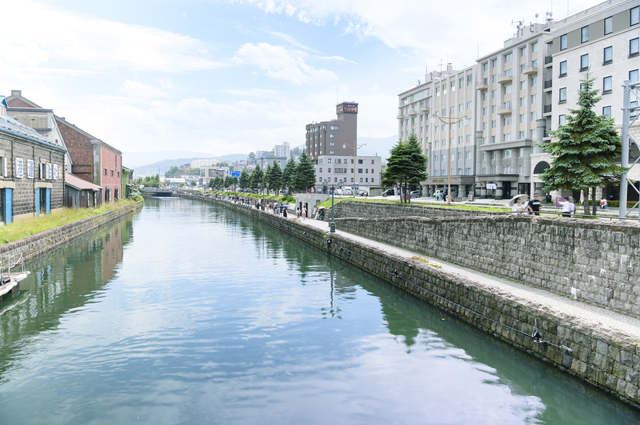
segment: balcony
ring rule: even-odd
[[[497,114],[500,115],[507,115],[512,113],[512,103],[511,101],[507,101],[506,103],[505,101],[497,111]]]
[[[544,112],[545,114],[553,112],[552,111],[552,104],[547,104],[545,105],[544,106]]]
[[[508,84],[512,83],[513,79],[512,74],[513,74],[513,70],[508,70],[504,71],[498,75],[497,82],[500,84]]]
[[[523,73],[526,75],[534,75],[538,73],[537,61],[533,62],[527,62],[524,67]]]
[[[479,90],[488,90],[488,78],[482,78],[478,83],[476,87],[478,91]]]
[[[544,63],[545,65],[552,64],[553,60],[552,55],[547,55],[546,57],[545,55]]]
[[[420,112],[425,113],[429,112],[430,110],[430,106],[425,104],[421,106],[420,111]]]
[[[544,89],[548,89],[552,88],[552,81],[551,79],[549,80],[545,80],[544,85]]]
[[[401,113],[397,115],[397,119],[400,120],[402,120],[406,118],[404,114]]]
[[[410,116],[416,116],[417,114],[417,110],[413,108],[408,112],[409,117]]]

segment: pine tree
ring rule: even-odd
[[[250,186],[249,185],[249,181],[250,177],[249,174],[246,169],[243,169],[240,175],[239,182],[239,186],[241,189],[245,189]]]
[[[269,190],[272,189],[271,185],[272,171],[272,167],[269,163],[264,174],[263,179],[262,185],[267,188],[267,195],[269,195]]]
[[[411,134],[405,144],[406,148],[406,154],[408,157],[410,165],[410,169],[407,173],[407,183],[411,185],[419,185],[428,178],[427,169],[427,163],[428,157],[422,153],[422,147],[415,134]],[[407,200],[410,202],[410,195]],[[406,185],[405,190],[406,192]]]
[[[409,152],[406,144],[400,140],[390,151],[390,156],[387,160],[387,167],[383,174],[382,183],[385,186],[399,187],[401,190],[404,184],[405,190],[409,178],[409,174],[411,167],[411,162],[409,156]],[[405,198],[401,193],[401,199],[406,202]]]
[[[251,175],[250,180],[250,187],[253,189],[259,188],[257,187],[262,184],[263,177],[263,173],[261,168],[258,164],[254,169]]]
[[[296,168],[296,171],[294,179],[294,187],[299,191],[306,191],[310,188],[315,186],[316,177],[315,172],[315,168],[306,152],[303,152],[300,158],[300,161]]]
[[[293,186],[297,166],[293,158],[289,158],[283,172],[282,181],[282,187],[290,190]]]
[[[581,109],[570,109],[570,113],[566,117],[566,124],[559,126],[558,130],[549,133],[558,139],[539,145],[543,150],[553,156],[551,167],[539,176],[545,183],[544,191],[563,189],[567,190],[584,189],[588,195],[588,188],[592,188],[593,206],[593,213],[596,213],[595,187],[605,187],[608,183],[618,181],[626,169],[614,163],[614,159],[621,154],[621,139],[614,127],[614,121],[603,116],[597,116],[593,109],[596,103],[601,100],[593,86],[595,79],[587,74],[581,85],[578,103]],[[585,196],[584,209],[585,216],[589,214],[587,195]]]
[[[271,173],[269,181],[269,187],[273,188],[277,195],[282,187],[282,180],[283,172],[278,162],[274,161],[271,169]]]

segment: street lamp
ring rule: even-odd
[[[353,149],[354,151],[354,160],[353,158],[354,164],[354,169],[353,167],[354,172],[353,183],[352,188],[353,186],[353,196],[355,199],[355,193],[356,177],[356,164],[357,166],[356,159],[357,149],[366,146],[366,144],[363,144],[359,146],[355,142],[353,146],[345,144],[343,144],[343,149],[345,149],[348,147]]]
[[[335,184],[332,184],[331,191],[331,197],[332,201],[331,212],[330,233],[335,233],[335,227],[334,206],[334,202]],[[326,179],[323,182],[323,183],[325,187],[328,183]],[[341,187],[343,182],[341,178],[339,181]]]
[[[451,179],[451,147],[452,143],[451,139],[452,129],[452,125],[458,123],[462,120],[468,118],[465,116],[460,118],[450,117],[443,118],[435,114],[433,116],[439,119],[441,122],[449,125],[448,142],[448,160],[449,164],[448,169],[448,179],[447,200],[447,204],[451,204],[451,187],[450,183]]]

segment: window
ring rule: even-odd
[[[374,165],[375,161],[374,159],[371,159],[371,164]],[[346,161],[345,162],[346,164]],[[372,171],[373,173],[373,170]]]
[[[603,78],[603,93],[610,93],[612,90],[612,77],[610,76]]]
[[[509,150],[505,150],[503,153],[503,158],[510,158],[511,156],[511,151]]]
[[[611,118],[611,106],[606,106],[602,108],[602,115],[609,119]]]
[[[453,106],[451,107],[450,108],[450,112],[449,110],[450,115],[454,115],[455,113],[455,107]]]
[[[526,105],[525,100],[525,98],[523,97],[519,99],[519,106],[522,107]]]
[[[497,110],[497,105],[492,105],[491,110],[492,114],[495,114]]]
[[[328,173],[331,173],[331,168],[326,169],[328,170]]]
[[[468,101],[466,105],[466,109],[469,110],[472,108],[472,102],[470,101]]]
[[[487,99],[487,92],[483,92],[482,95],[482,101],[486,101]]]
[[[537,103],[537,96],[538,95],[534,94],[530,96],[531,100],[531,104],[533,104]]]
[[[629,80],[631,83],[635,83],[639,82],[639,77],[640,77],[638,68],[635,70],[629,71]]]
[[[507,53],[509,54],[504,55],[504,63],[508,63],[512,61],[513,57],[513,54],[511,53]]]
[[[563,114],[558,116],[558,122],[560,126],[565,125],[566,125],[566,116]]]
[[[434,170],[434,176],[438,176],[439,170]]]
[[[604,34],[606,35],[611,33],[613,29],[613,18],[611,17],[609,17],[604,19]]]
[[[530,138],[533,140],[535,140],[536,136],[536,131],[535,129],[531,129],[530,132]]]
[[[464,137],[460,136],[458,138],[458,144],[461,145],[463,144],[463,138]]]
[[[640,38],[634,38],[636,39],[631,39],[629,42],[629,57],[635,56],[639,54],[640,50]]]
[[[609,47],[605,47],[603,51],[603,65],[609,64],[612,63],[613,57],[613,48],[614,47],[610,46]]]
[[[564,88],[560,88],[559,91],[559,103],[563,103],[566,102],[567,98],[566,100],[567,92],[566,87]]]
[[[640,6],[633,8],[630,11],[630,25],[635,25],[639,23],[640,21]]]
[[[496,120],[492,120],[491,122],[491,126],[492,130],[494,128],[496,128]]]
[[[111,170],[111,177],[115,176],[114,175],[114,170]]]
[[[471,168],[467,168],[466,171],[466,175],[471,175]]]
[[[483,130],[487,130],[487,122],[483,122]]]
[[[518,157],[523,157],[524,155],[524,148],[519,148],[518,153]]]
[[[482,174],[485,175],[486,173],[486,167],[482,167]]]
[[[491,60],[491,64],[492,68],[497,68],[497,58],[495,58]]]
[[[567,48],[567,34],[565,34],[560,37],[560,50],[566,50]]]
[[[533,87],[537,86],[537,77],[532,77],[531,80],[531,87]]]
[[[455,81],[452,81],[450,84],[451,92],[455,92],[456,84],[455,86]]]
[[[507,142],[510,141],[511,141],[511,133],[508,133],[503,135],[503,141]]]
[[[485,116],[487,115],[487,107],[483,107],[482,110],[482,115]]]
[[[466,135],[466,139],[465,142],[467,143],[471,143],[471,135]]]
[[[580,60],[580,71],[584,71],[588,69],[589,67],[589,55],[587,54],[583,54],[585,55],[581,55]]]
[[[491,99],[496,98],[497,90],[492,90],[491,96],[493,98]]]
[[[531,51],[533,52],[537,52],[538,50],[538,44],[539,43],[535,42],[531,45]]]
[[[589,26],[586,26],[581,28],[581,43],[584,43],[589,41]]]
[[[471,159],[471,151],[467,150],[465,153],[465,159]]]
[[[472,84],[472,75],[467,75],[466,78],[466,85],[469,86]]]
[[[488,62],[484,63],[482,65],[482,71],[484,72],[488,71]]]
[[[493,74],[491,80],[492,78],[492,83],[496,83],[497,81],[497,74]]]
[[[503,169],[503,173],[506,174],[510,174],[511,172],[511,166],[504,166]]]
[[[459,104],[458,108],[458,112],[463,112],[464,110],[464,104]]]
[[[525,114],[520,114],[519,117],[519,123],[525,123]]]
[[[329,145],[330,147],[334,147],[335,145],[335,143],[334,142],[330,142]]]
[[[440,87],[436,87],[436,97],[439,97],[440,95]]]
[[[512,93],[512,85],[510,84],[504,86],[504,93],[502,94],[508,94]]]
[[[506,126],[511,125],[512,121],[512,117],[510,116],[505,116],[503,120],[503,125]]]
[[[567,75],[567,61],[561,61],[559,65],[559,77],[563,77]]]
[[[329,151],[329,154],[333,155],[334,153],[335,155],[335,151]]]
[[[330,134],[330,138],[335,138],[335,134]]]
[[[358,159],[358,164],[363,164],[363,159]]]
[[[464,76],[463,78],[459,78],[459,88],[463,88],[464,86]]]
[[[462,152],[458,152],[458,160],[462,160],[463,158],[463,154]]]
[[[104,176],[108,176],[108,172],[106,168],[104,170]]]
[[[363,169],[359,169],[357,170],[358,174],[362,174],[363,173]]]
[[[526,55],[526,46],[521,48],[520,49],[520,57],[525,57]]]
[[[436,140],[434,144],[434,147],[437,148],[439,147],[439,141]]]
[[[494,135],[495,136],[491,136],[491,143],[494,144],[496,140],[496,136]]]

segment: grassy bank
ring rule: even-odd
[[[199,193],[212,194],[217,194],[231,196],[237,196],[245,198],[262,199],[263,197],[261,194],[257,194],[242,192],[232,192],[210,191],[199,191]],[[291,203],[295,202],[295,198],[296,197],[292,196],[265,195],[264,198],[266,200]]]
[[[12,242],[49,230],[77,221],[90,217],[95,216],[130,205],[135,204],[134,200],[119,200],[121,201],[104,204],[96,208],[80,208],[76,210],[65,208],[59,211],[53,212],[49,215],[42,215],[39,217],[24,220],[0,227],[0,245]]]

